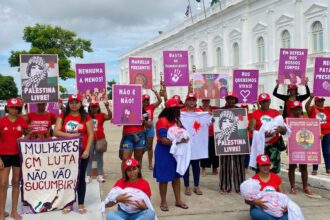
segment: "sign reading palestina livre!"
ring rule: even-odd
[[[55,102],[58,102],[58,78],[59,74],[58,65],[58,56],[54,54],[44,55],[46,54],[20,54],[20,71],[22,86],[22,98],[25,103]]]
[[[238,102],[241,103],[248,103],[253,104],[257,102],[258,91],[258,87],[259,71],[257,70],[234,70],[233,77],[233,89],[237,94]]]
[[[55,115],[59,115],[60,106],[58,105],[61,105],[57,102],[48,102],[50,103],[46,103],[45,111],[48,112],[54,113]],[[37,103],[29,103],[28,106],[28,111],[29,113],[33,112],[37,112],[38,108]]]
[[[291,85],[289,84],[300,85],[304,85],[305,83],[306,66],[308,53],[307,49],[287,49],[281,48],[280,51],[279,64],[278,77],[279,83],[284,84]]]
[[[22,140],[19,141],[20,147],[21,166],[22,172],[22,183],[21,188],[23,201],[29,204],[32,212],[38,213],[62,209],[68,205],[75,201],[76,195],[75,197],[78,177],[81,142],[80,138],[71,138],[69,139]]]
[[[141,57],[129,57],[129,68],[130,84],[137,84],[141,85],[143,89],[151,89],[152,87],[152,60],[151,58]]]
[[[113,85],[112,93],[113,97],[112,96],[113,106],[113,118],[112,123],[118,125],[141,125],[142,115],[142,89],[141,85]]]
[[[329,97],[330,95],[330,57],[316,57],[315,59],[314,78],[314,95],[317,96],[325,96]]]
[[[287,122],[291,129],[291,134],[288,140],[288,146],[289,164],[321,164],[321,150],[320,135],[321,137],[320,123],[319,119],[303,118],[287,118]]]
[[[228,91],[228,75],[226,74],[212,74],[194,73],[193,75],[193,79],[194,93],[197,94],[198,98],[203,99],[216,99],[223,98],[227,95]]]
[[[91,63],[87,64],[76,64],[76,76],[77,88],[78,92],[83,98],[84,103],[88,103],[94,101],[98,102],[99,101],[104,101],[106,97],[106,81],[105,64],[103,63]]]
[[[189,70],[188,55],[188,51],[163,51],[164,76],[164,84],[169,87],[174,86],[189,86],[190,82],[189,81]]]
[[[250,150],[248,134],[247,128],[248,126],[247,112],[245,108],[234,108],[232,109],[221,109],[213,111],[213,116],[215,120],[214,125],[214,131],[215,149],[216,155],[238,155],[249,154]]]

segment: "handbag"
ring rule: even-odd
[[[280,152],[284,151],[288,148],[287,147],[285,144],[282,136],[280,136],[278,140],[275,144],[277,148]]]
[[[96,141],[96,151],[99,153],[103,153],[107,151],[107,146],[108,144],[105,138],[101,139]]]

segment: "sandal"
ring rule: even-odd
[[[185,192],[184,194],[188,196],[191,196],[192,194],[190,187],[186,187]]]
[[[70,213],[73,209],[72,206],[68,206],[62,209],[62,214],[66,214]]]
[[[295,195],[297,194],[296,189],[295,187],[291,187],[290,192],[290,194]]]
[[[317,175],[317,171],[313,170],[311,173],[311,175]]]
[[[180,204],[175,204],[175,206],[183,209],[188,209],[189,208],[186,204],[182,203]]]
[[[4,217],[9,217],[9,213],[5,211],[4,212]]]
[[[170,211],[169,210],[169,209],[167,205],[160,205],[160,210],[164,212]]]
[[[321,198],[321,196],[313,193],[311,189],[307,188],[306,187],[303,191],[305,195],[311,198]]]
[[[198,195],[203,195],[203,192],[198,188],[200,187],[195,187],[194,189],[194,193]]]
[[[16,212],[16,213],[10,215],[10,217],[16,220],[22,220],[22,216],[20,215]]]
[[[87,210],[84,206],[84,208],[79,208],[78,210],[79,214],[84,214],[88,211]]]

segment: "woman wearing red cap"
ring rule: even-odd
[[[177,164],[176,160],[170,152],[172,141],[167,138],[167,132],[170,127],[175,126],[182,127],[180,119],[180,108],[183,106],[175,99],[168,99],[165,104],[165,108],[160,114],[156,123],[156,128],[157,142],[155,150],[155,160],[154,171],[153,175],[156,180],[159,184],[159,188],[161,200],[160,209],[163,211],[169,211],[169,210],[166,198],[168,182],[172,182],[172,185],[175,197],[175,206],[185,209],[189,207],[184,203],[182,202],[180,192],[180,175],[176,172]],[[183,144],[189,141],[187,140],[182,140]]]
[[[283,118],[285,118],[288,116],[290,116],[290,109],[291,103],[297,100],[301,102],[302,102],[310,97],[310,91],[308,85],[308,78],[307,76],[305,82],[306,94],[304,95],[298,95],[298,89],[296,85],[288,85],[288,87],[287,91],[288,95],[283,95],[278,93],[279,83],[277,79],[276,84],[276,85],[273,92],[273,95],[279,99],[280,99],[284,101],[284,105]]]
[[[311,106],[311,102],[314,98],[314,94],[312,93],[311,92],[310,99],[305,103],[305,108],[310,118],[316,118],[320,120],[321,127],[322,141],[322,151],[325,163],[326,171],[327,174],[330,174],[330,121],[330,106],[324,106],[325,98],[323,97],[315,97],[315,105]],[[312,175],[317,175],[318,165],[313,165],[313,168]]]
[[[89,154],[94,138],[93,123],[91,118],[88,114],[84,109],[80,95],[69,95],[68,102],[64,112],[58,117],[56,123],[54,131],[55,136],[58,137],[70,138],[82,136],[82,152],[81,156],[79,174],[79,178],[77,187],[78,201],[78,210],[81,215],[87,212],[87,211],[84,205],[85,196],[86,192],[86,184],[85,179],[86,171],[89,159]],[[64,208],[63,211],[64,214],[69,213],[72,209],[72,204]]]
[[[259,181],[260,187],[260,191],[275,192],[279,192],[284,193],[284,189],[282,183],[281,177],[274,173],[270,172],[271,164],[269,157],[267,155],[259,154],[256,159],[257,165],[257,169],[256,174],[251,178]],[[280,218],[276,218],[263,211],[267,207],[261,197],[260,199],[256,199],[252,201],[244,201],[251,206],[250,213],[252,220],[287,220],[288,216],[287,209],[282,210],[284,215]]]
[[[123,193],[117,193],[112,190],[109,194],[105,201],[106,202],[105,207],[111,207],[118,204],[118,210],[109,212],[106,218],[108,220],[124,220],[128,219],[135,220],[155,220],[155,213],[152,207],[149,199],[151,196],[151,192],[149,184],[142,176],[138,162],[138,161],[133,158],[129,158],[123,162],[124,177],[117,181],[114,186],[124,190],[128,188],[133,188],[142,191],[147,198],[143,199],[143,197],[139,198],[136,198],[136,193],[127,191]],[[131,213],[125,211],[126,207],[130,210],[135,210]]]
[[[8,214],[4,211],[6,202],[8,185],[9,175],[11,168],[12,170],[12,178],[11,182],[12,186],[12,208],[10,216],[16,220],[22,219],[22,217],[18,214],[17,209],[18,200],[19,196],[19,184],[21,168],[20,169],[19,148],[17,142],[24,134],[27,134],[27,130],[28,126],[25,120],[18,115],[21,113],[22,107],[18,98],[12,98],[7,101],[7,104],[5,110],[8,115],[1,118],[0,121],[0,220],[4,219],[5,215],[8,216]]]
[[[94,135],[94,140],[92,145],[90,149],[89,155],[90,155],[88,164],[87,169],[86,183],[89,183],[91,180],[90,176],[91,176],[92,165],[94,153],[95,152],[96,159],[97,163],[97,175],[98,173],[97,180],[100,182],[105,182],[105,180],[103,176],[103,153],[105,152],[98,152],[96,149],[97,141],[104,141],[106,142],[105,138],[104,129],[103,125],[105,121],[113,119],[112,118],[112,113],[109,107],[109,102],[105,100],[104,105],[107,111],[107,114],[103,113],[100,109],[99,102],[92,102],[89,104],[88,111],[89,115],[92,119],[93,121]]]

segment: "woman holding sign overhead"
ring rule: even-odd
[[[85,196],[86,192],[86,188],[85,175],[89,159],[89,154],[91,146],[94,140],[94,135],[92,119],[84,109],[80,95],[70,95],[68,99],[68,103],[63,113],[57,119],[54,131],[55,136],[58,137],[70,138],[82,136],[82,151],[80,163],[79,176],[77,188],[78,200],[78,210],[81,215],[87,212],[87,211],[84,205]],[[72,203],[63,209],[63,214],[69,213],[72,209]]]
[[[0,220],[4,219],[5,215],[8,216],[8,214],[4,211],[6,203],[9,175],[11,169],[12,167],[12,178],[11,182],[12,186],[12,208],[10,216],[16,220],[22,219],[22,217],[18,214],[17,209],[18,200],[19,196],[19,184],[21,168],[20,169],[19,150],[17,140],[21,138],[23,134],[26,134],[28,126],[25,120],[21,117],[19,115],[22,109],[21,102],[16,98],[12,98],[7,101],[7,104],[5,110],[8,115],[0,119]]]

